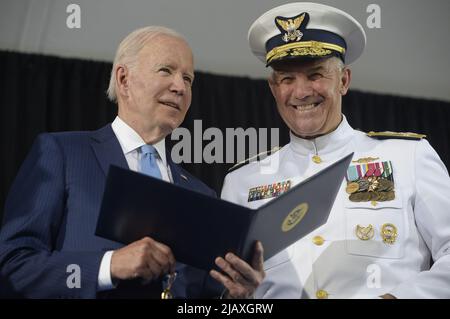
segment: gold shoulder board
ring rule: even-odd
[[[379,139],[399,139],[416,140],[420,140],[426,137],[426,135],[422,134],[415,133],[409,132],[394,132],[390,131],[378,132],[371,131],[371,132],[366,133],[367,136]]]
[[[237,163],[229,169],[228,168],[228,173],[229,173],[239,168],[256,160],[258,161],[263,159],[268,156],[275,153],[276,152],[281,149],[281,148],[277,146],[268,151],[262,152],[256,155]]]

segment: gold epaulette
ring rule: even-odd
[[[375,132],[371,131],[371,132],[366,133],[367,136],[379,139],[401,139],[416,140],[420,140],[426,137],[426,135],[422,134],[415,133],[409,132],[395,132],[389,131],[379,132]]]
[[[249,158],[237,163],[229,169],[228,168],[228,173],[229,173],[245,165],[254,161],[255,160],[261,160],[266,157],[276,152],[282,148],[277,146],[268,151],[262,152]],[[260,157],[265,156],[262,158]]]

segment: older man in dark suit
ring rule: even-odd
[[[112,124],[93,132],[71,132],[43,134],[37,138],[12,187],[6,203],[4,225],[0,234],[0,292],[8,297],[51,298],[81,298],[120,297],[125,298],[158,297],[162,290],[161,279],[170,274],[178,274],[171,291],[175,297],[192,298],[220,296],[224,285],[229,297],[250,297],[264,276],[262,265],[262,246],[256,245],[254,262],[250,265],[230,253],[225,258],[219,257],[215,262],[225,273],[211,272],[212,277],[206,272],[176,262],[170,247],[147,236],[127,246],[95,236],[95,228],[108,169],[111,164],[148,174],[185,187],[215,196],[212,190],[178,166],[166,154],[165,137],[181,124],[191,103],[191,86],[194,80],[193,57],[187,42],[173,30],[160,27],[147,27],[132,32],[120,44],[114,61],[108,93],[110,99],[118,102],[118,115]],[[69,278],[72,269],[79,269],[79,283],[71,286]]]

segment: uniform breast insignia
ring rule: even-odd
[[[381,233],[381,237],[382,237],[384,243],[391,245],[394,244],[397,238],[398,234],[397,227],[394,225],[390,223],[387,223],[382,225]]]
[[[285,181],[279,182],[267,185],[258,186],[253,188],[249,189],[248,202],[256,201],[258,200],[272,198],[276,197],[282,194],[291,188],[291,183],[290,179]]]
[[[389,201],[395,199],[394,183],[392,163],[389,161],[384,161],[382,162],[373,162],[349,166],[346,177],[347,183],[346,191],[349,195],[349,200],[353,202],[371,202],[375,206],[379,202]],[[355,162],[360,163],[362,159]]]
[[[371,157],[367,157],[365,158],[361,158],[357,160],[351,162],[354,163],[364,164],[368,163],[373,162],[379,159],[378,157],[375,158]]]
[[[401,139],[414,140],[418,140],[422,139],[426,137],[426,135],[422,134],[415,133],[409,132],[394,132],[390,131],[378,132],[371,131],[371,132],[366,133],[367,136],[379,139]]]
[[[361,240],[366,241],[372,239],[374,235],[374,229],[372,225],[370,224],[366,227],[358,225],[357,224],[355,232],[357,237]]]

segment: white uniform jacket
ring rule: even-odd
[[[362,132],[352,129],[344,117],[339,127],[330,134],[311,140],[301,139],[291,134],[291,141],[279,151],[260,161],[250,163],[226,175],[222,193],[223,199],[248,207],[257,208],[272,198],[249,201],[249,190],[255,187],[291,180],[303,180],[314,174],[348,154],[354,152],[353,160],[372,158],[372,163],[391,173],[391,178],[394,184],[395,199],[377,202],[367,201],[351,201],[346,191],[347,181],[343,181],[327,223],[265,262],[266,278],[256,291],[256,298],[375,298],[387,292],[399,298],[450,298],[450,180],[447,170],[438,155],[426,140],[385,139],[381,140],[370,137]],[[358,173],[363,164],[352,162],[354,172]],[[318,164],[312,160],[316,154],[323,161]],[[278,163],[277,169],[273,169],[274,163]],[[391,231],[391,235],[387,234],[383,230]]]

